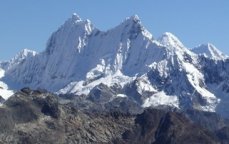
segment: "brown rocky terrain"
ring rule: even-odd
[[[35,91],[25,88],[24,88],[6,101],[3,104],[0,108],[0,143],[5,144],[9,143],[16,144],[54,144],[97,144],[147,144],[208,144],[227,143],[228,137],[228,128],[223,121],[222,123],[222,129],[218,129],[220,126],[209,128],[205,127],[191,119],[186,115],[180,112],[155,109],[146,109],[142,114],[135,114],[128,112],[124,112],[117,109],[110,111],[97,111],[86,109],[81,109],[72,103],[60,103],[59,97],[50,93],[41,91]]]

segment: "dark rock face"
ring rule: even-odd
[[[162,117],[166,114],[164,111],[153,109],[147,109],[141,114],[136,117],[135,122],[136,127],[131,131],[126,131],[123,135],[123,140],[128,143],[146,143],[144,144],[153,143],[155,140],[155,135],[158,126]]]
[[[126,98],[119,97],[119,98],[114,99],[114,100],[109,102],[104,105],[104,106],[106,110],[111,112],[115,111],[119,111],[123,113],[136,114],[142,113],[143,112],[143,108],[137,103],[133,101],[126,97]]]
[[[221,142],[223,144],[228,144],[229,143],[228,139],[229,141],[229,127],[227,126],[228,127],[224,127],[216,132],[217,136]]]
[[[107,86],[103,84],[101,84],[97,86],[90,91],[88,99],[95,103],[104,103],[108,102],[111,98],[112,97],[115,95],[115,92]]]
[[[4,102],[5,100],[1,95],[0,98],[0,104]]]
[[[156,138],[155,144],[167,143],[174,144],[178,143],[181,144],[194,144],[192,143],[198,144],[202,144],[204,143],[213,144],[218,142],[213,138],[215,137],[203,129],[200,128],[194,125],[185,117],[179,114],[170,112],[165,115],[165,116],[161,121],[159,125],[158,129],[156,133],[155,140]]]
[[[211,114],[191,111],[184,114],[176,110],[162,109],[145,109],[143,113],[140,112],[143,111],[134,104],[129,102],[127,98],[117,98],[110,102],[106,102],[102,99],[103,104],[101,104],[97,101],[94,103],[83,96],[78,99],[72,99],[72,102],[64,103],[60,101],[58,97],[47,92],[41,91],[34,91],[27,88],[18,92],[4,103],[2,107],[0,107],[0,143],[17,143],[21,144],[40,143],[47,144],[52,143],[65,144],[76,144],[74,143],[85,144],[104,143],[111,144],[165,144],[204,144],[202,143],[213,144],[217,143],[227,144],[229,139],[228,124],[226,120],[218,118],[218,116]],[[82,103],[90,105],[91,106],[81,108],[79,104],[75,103]],[[101,105],[100,110],[90,109],[96,105]],[[136,111],[130,111],[130,109],[135,109]],[[137,109],[140,114],[136,114]],[[104,87],[100,87],[101,91]],[[203,124],[207,122],[207,126]],[[194,118],[189,118],[193,116]]]
[[[57,98],[56,98],[52,96],[48,96],[42,103],[42,107],[41,112],[45,114],[46,115],[48,115],[54,118],[58,118],[60,115],[60,110],[58,108],[58,103]]]
[[[226,119],[221,118],[220,116],[215,113],[210,112],[206,112],[193,110],[187,110],[186,112],[185,110],[185,115],[194,123],[205,128],[206,129],[210,130],[211,131],[218,131],[216,130],[220,129],[225,126],[228,125],[228,120]]]
[[[205,143],[212,144],[217,143],[217,141],[211,133],[206,130],[196,126],[189,120],[183,115],[181,113],[171,112],[167,112],[160,110],[150,109],[143,111],[145,112],[137,116],[135,121],[136,127],[131,131],[127,131],[123,136],[124,142],[130,143],[159,144],[194,144],[192,143],[199,144]]]

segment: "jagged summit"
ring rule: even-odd
[[[193,52],[197,54],[204,55],[206,57],[208,57],[212,59],[219,60],[223,60],[228,58],[229,57],[224,54],[219,50],[212,44],[210,43],[206,43],[208,44],[202,44],[192,49]]]
[[[120,24],[114,28],[104,32],[94,27],[90,20],[82,20],[77,14],[73,14],[72,18],[68,19],[57,31],[53,33],[49,40],[47,44],[46,53],[50,54],[53,53],[63,51],[61,52],[67,51],[72,54],[76,53],[76,52],[80,53],[84,49],[88,42],[89,37],[91,36],[104,37],[109,35],[113,35],[113,42],[115,43],[129,40],[133,40],[138,38],[141,39],[145,39],[152,40],[152,35],[142,24],[138,16],[136,15],[127,18]],[[112,47],[111,45],[109,49],[113,48]]]
[[[46,53],[51,54],[57,52],[69,52],[74,54],[76,50],[77,52],[81,51],[81,50],[84,46],[86,42],[87,37],[92,33],[95,28],[89,20],[81,20],[81,19],[78,15],[74,13],[71,18],[66,21],[56,32],[54,32],[50,38],[47,43]]]
[[[166,48],[165,49],[167,54],[168,59],[169,58],[176,59],[180,59],[181,62],[188,58],[189,59],[194,62],[195,60],[196,62],[196,55],[187,48],[184,45],[176,36],[169,32],[165,32],[156,40],[160,43],[159,44]]]
[[[14,66],[15,65],[19,64],[27,59],[31,58],[37,55],[38,53],[35,51],[27,49],[25,49],[21,50],[17,55],[16,53],[16,56],[11,59],[10,60],[6,62],[0,63],[0,66],[5,70],[9,69],[9,68]]]
[[[176,47],[183,48],[184,46],[182,43],[176,36],[169,32],[164,32],[166,33],[163,33],[161,37],[158,38],[158,41],[163,45],[169,47]]]
[[[121,35],[128,37],[126,38],[132,39],[136,38],[139,34],[146,38],[151,40],[153,37],[151,33],[144,27],[138,15],[133,15],[133,16],[125,18],[125,20],[120,24],[114,28],[110,30],[107,31],[117,31],[115,32],[119,31]]]
[[[72,20],[77,21],[81,21],[81,20],[80,16],[76,13],[73,13],[72,16]]]
[[[24,49],[21,51],[13,58],[14,60],[19,59],[23,59],[27,57],[32,57],[36,55],[37,53],[38,52],[28,49]]]
[[[136,14],[130,17],[127,17],[126,20],[130,20],[135,22],[139,22],[140,23],[141,22],[140,17]]]

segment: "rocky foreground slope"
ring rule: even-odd
[[[8,99],[0,108],[0,143],[12,143],[23,144],[40,143],[49,144],[53,143],[66,144],[76,143],[87,144],[93,143],[122,144],[144,144],[204,144],[214,144],[218,143],[227,144],[229,140],[229,128],[228,121],[219,117],[219,116],[214,113],[195,111],[191,110],[184,113],[177,110],[169,111],[165,109],[145,109],[143,112],[141,109],[136,113],[124,110],[120,107],[107,111],[94,111],[96,110],[88,107],[77,107],[80,103],[76,100],[72,100],[70,95],[68,98],[59,97],[47,92],[39,90],[31,90],[27,88],[24,88]],[[92,99],[85,99],[81,101],[90,105],[94,103]],[[119,106],[123,105],[125,108],[125,101],[124,99],[120,101]],[[104,104],[100,103],[104,109]],[[67,101],[71,98],[71,102]],[[137,109],[137,106],[132,106]]]

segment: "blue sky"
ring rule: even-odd
[[[135,14],[139,16],[143,24],[156,38],[165,32],[171,32],[175,35],[189,48],[195,47],[200,44],[209,42],[214,44],[219,49],[229,55],[229,0],[148,0],[25,0],[21,1],[17,0],[1,0],[0,5],[0,60],[7,60],[14,56],[16,53],[25,48],[35,50],[39,52],[44,50],[47,41],[52,32],[54,32],[67,19],[75,12],[79,14],[82,19],[90,19],[94,25],[96,27],[102,30],[107,30],[121,23],[125,18]]]

